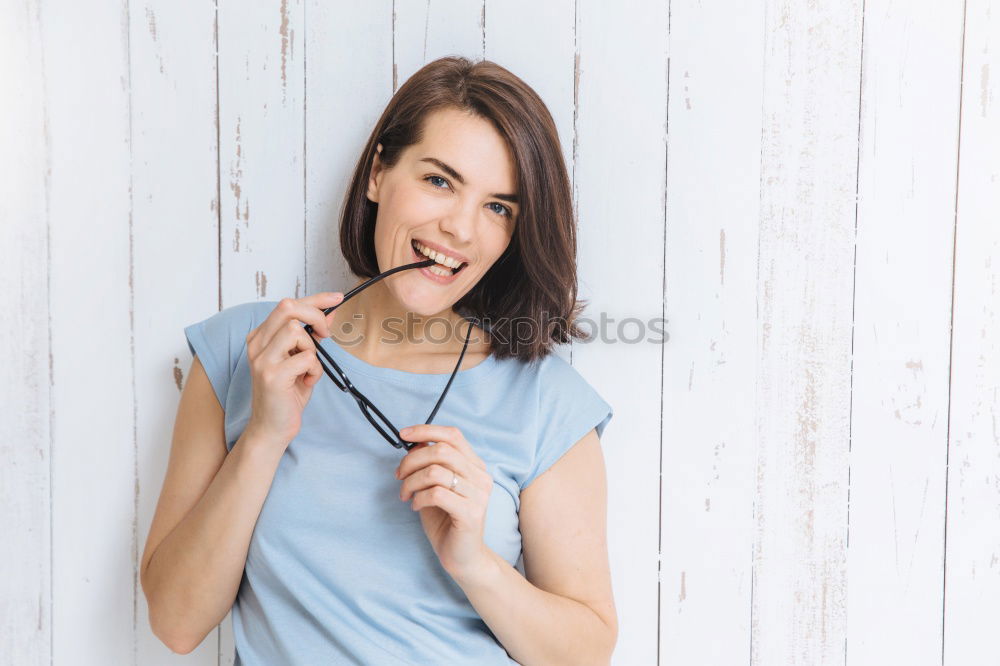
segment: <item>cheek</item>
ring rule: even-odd
[[[404,212],[409,216],[419,219],[429,212],[439,211],[445,204],[446,199],[442,197],[436,197],[431,193],[422,190],[419,183],[398,188],[394,202],[396,209]]]
[[[512,238],[508,230],[506,229],[498,229],[498,233],[491,240],[491,254],[494,264],[501,257],[510,245]]]
[[[385,226],[395,226],[402,223],[413,216],[416,210],[422,205],[419,196],[412,188],[404,185],[389,188],[385,190],[379,204],[378,215],[384,220]]]
[[[419,197],[415,197],[404,188],[394,188],[385,192],[380,201],[377,214],[375,233],[376,247],[385,252],[392,252],[391,246],[399,236],[407,234],[409,228],[417,226],[422,218]]]

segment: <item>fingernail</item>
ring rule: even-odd
[[[411,433],[413,428],[409,427],[405,427],[399,431],[401,435],[407,435]]]

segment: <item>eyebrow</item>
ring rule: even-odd
[[[465,178],[452,167],[441,160],[431,157],[425,157],[418,161],[431,163],[436,165],[461,184],[465,185]],[[518,205],[518,197],[513,194],[502,194],[494,193],[489,196]]]

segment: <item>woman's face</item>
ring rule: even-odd
[[[422,316],[431,316],[447,310],[471,290],[508,247],[519,207],[515,201],[516,179],[513,159],[504,140],[488,120],[451,108],[430,113],[426,119],[422,141],[405,148],[395,166],[386,170],[375,156],[367,193],[369,199],[378,204],[375,232],[375,249],[380,271],[428,259],[413,247],[415,242],[458,259],[464,264],[456,275],[450,268],[442,270],[447,276],[436,275],[430,268],[412,269],[395,274],[384,281],[405,309]]]

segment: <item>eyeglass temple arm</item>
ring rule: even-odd
[[[372,284],[399,271],[414,268],[430,266],[436,263],[432,258],[427,260],[404,265],[391,269],[372,278],[346,293],[342,301],[336,305],[323,309],[324,316],[328,315],[349,299]],[[332,365],[340,376],[340,381],[321,363],[324,371],[342,391],[347,391],[351,384],[342,370],[324,349],[317,344],[313,335],[314,329],[309,323],[303,327],[309,333],[314,345],[319,353]]]
[[[336,305],[323,309],[324,315],[327,315],[342,305],[348,300],[358,293],[374,283],[387,277],[399,271],[430,266],[436,263],[432,258],[427,260],[399,266],[384,272],[364,282],[346,293],[342,301]],[[312,332],[311,325],[306,325],[307,332]]]
[[[330,379],[334,381],[335,385],[342,391],[348,391],[352,385],[343,371],[328,353],[310,336],[317,351],[320,354],[332,365],[340,377],[340,380],[334,376],[324,363],[320,362],[321,367]]]
[[[424,423],[431,424],[438,411],[455,377],[463,359],[467,348],[474,322],[470,321],[465,343],[455,368],[452,373],[444,389],[435,406]],[[359,392],[353,392],[357,400],[363,400],[367,407],[374,411],[382,420],[383,422],[391,428],[397,440],[395,443],[390,441],[397,449],[401,445],[408,450],[415,444],[411,442],[404,442],[400,437],[398,431],[388,418],[365,396]],[[381,432],[385,435],[381,428],[377,426],[375,422],[368,413],[365,413],[366,418]],[[326,354],[325,350],[321,350],[324,355],[329,358]]]
[[[399,266],[384,272],[368,280],[346,293],[342,301],[336,305],[323,309],[324,316],[328,315],[349,299],[372,284],[399,271],[430,266],[436,263],[432,258],[427,260]],[[322,347],[318,345],[312,334],[314,330],[308,323],[304,328],[309,333],[314,345],[319,353],[332,365],[344,381],[343,384],[321,363],[325,372],[343,392],[354,388],[338,365]],[[464,358],[474,323],[470,320],[465,342],[462,351],[455,367],[442,393],[430,414],[425,422],[430,424],[437,413],[452,384]],[[361,396],[369,407],[376,412],[383,421],[392,428],[397,441],[394,446],[401,446],[408,450],[416,444],[409,442],[405,442],[400,439],[398,431],[373,403]],[[374,420],[366,412],[365,417],[375,426]],[[380,426],[377,430],[385,436]],[[361,393],[357,392],[356,397]]]
[[[425,423],[430,424],[438,411],[460,367],[466,351],[474,323],[470,319],[465,343],[455,368],[452,373],[447,383],[445,388]]]

